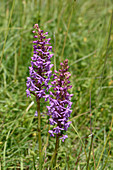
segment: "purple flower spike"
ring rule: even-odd
[[[31,57],[31,67],[29,67],[29,72],[30,76],[28,77],[27,78],[27,84],[26,82],[27,87],[26,94],[27,92],[27,96],[31,97],[31,94],[33,94],[39,99],[45,97],[45,91],[49,89],[51,87],[48,83],[52,74],[51,75],[51,70],[50,70],[53,65],[51,64],[51,60],[50,60],[53,55],[54,54],[50,54],[50,52],[52,48],[53,47],[49,45],[50,38],[46,38],[48,32],[45,33],[44,34],[42,29],[41,31],[38,25],[39,24],[35,24],[34,26],[34,30],[32,31],[34,35],[35,41],[33,41],[33,46],[34,50],[33,53],[33,57]],[[47,96],[46,97],[47,99]]]
[[[66,59],[63,63],[59,64],[61,65],[61,69],[58,70],[60,71],[55,71],[55,74],[53,74],[54,77],[52,82],[51,82],[53,89],[54,92],[50,92],[49,103],[50,101],[50,106],[47,106],[48,111],[48,115],[52,118],[49,119],[51,125],[56,126],[51,130],[49,130],[50,135],[54,137],[55,135],[55,134],[59,136],[62,141],[64,142],[64,140],[68,137],[67,135],[63,135],[63,132],[67,130],[70,125],[71,122],[69,120],[70,115],[72,111],[71,108],[72,103],[71,101],[71,97],[74,96],[67,91],[73,86],[68,85],[70,84],[69,78],[71,75],[68,71],[69,66],[68,65],[68,60]]]

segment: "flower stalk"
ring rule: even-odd
[[[55,150],[55,162],[54,166],[56,167],[57,157],[58,153],[59,141],[59,137],[60,136],[56,135],[56,139]]]
[[[37,106],[38,120],[38,124],[37,128],[38,134],[39,148],[39,169],[41,170],[42,168],[42,145],[41,132],[41,121],[40,108],[40,101],[37,97]]]
[[[35,23],[33,32],[35,40],[34,42],[33,40],[33,55],[31,58],[31,65],[29,68],[29,72],[30,76],[28,77],[27,78],[27,84],[26,82],[27,87],[26,94],[27,92],[27,97],[31,97],[31,93],[32,94],[36,97],[37,106],[37,110],[35,114],[38,118],[38,124],[37,128],[38,134],[39,155],[39,170],[43,169],[42,168],[42,155],[43,155],[42,151],[42,147],[41,130],[41,122],[40,103],[40,99],[44,97],[46,101],[46,93],[49,89],[52,86],[50,85],[49,84],[50,78],[52,74],[51,67],[54,65],[52,64],[51,63],[51,57],[54,55],[49,52],[53,49],[52,48],[50,41],[52,39],[48,38],[47,39],[48,33],[49,32],[45,32],[44,34],[43,30],[40,29],[38,24],[36,24]]]
[[[50,116],[49,122],[50,120],[50,125],[53,125],[53,129],[51,130],[49,130],[50,136],[56,136],[56,141],[54,153],[51,159],[51,163],[50,166],[54,165],[54,169],[56,167],[57,155],[58,154],[59,140],[60,138],[64,143],[64,140],[69,136],[65,135],[64,136],[65,130],[66,132],[71,122],[70,120],[69,122],[69,118],[72,111],[71,109],[72,101],[71,103],[71,98],[73,95],[68,92],[72,87],[72,86],[68,84],[70,84],[69,77],[71,76],[70,72],[68,72],[69,67],[68,64],[68,60],[66,59],[63,63],[59,64],[61,65],[61,69],[58,70],[60,71],[55,71],[55,73],[53,76],[53,81],[51,82],[53,89],[52,93],[50,90],[50,93],[49,100],[50,106],[47,106],[48,111],[48,115]]]
[[[56,138],[55,149],[53,155],[51,159],[50,168],[53,164],[55,168],[56,167],[57,157],[58,153],[59,141],[59,137],[56,133]]]
[[[70,120],[69,122],[69,118],[72,111],[71,109],[72,101],[71,103],[71,98],[73,95],[74,94],[69,94],[68,90],[72,88],[72,86],[68,84],[70,84],[69,77],[71,76],[70,72],[68,72],[69,67],[68,65],[68,61],[67,59],[62,63],[61,64],[61,69],[58,70],[60,71],[55,71],[56,74],[53,75],[54,77],[52,82],[51,83],[53,88],[53,92],[50,91],[49,101],[50,105],[51,106],[47,106],[48,111],[48,115],[50,116],[49,122],[50,120],[50,125],[53,125],[53,129],[51,130],[49,130],[50,135],[54,137],[56,135],[58,135],[63,142],[68,136],[63,134],[65,133],[63,132],[67,131],[68,128],[71,122]]]

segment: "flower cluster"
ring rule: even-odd
[[[67,59],[62,63],[61,64],[61,70],[60,68],[58,72],[56,70],[54,76],[52,83],[53,87],[53,91],[55,92],[50,92],[50,98],[49,96],[50,106],[47,106],[48,112],[48,114],[52,117],[49,120],[51,125],[55,125],[54,126],[53,130],[49,130],[49,134],[50,132],[51,136],[54,136],[56,134],[61,137],[59,138],[63,141],[68,137],[67,135],[63,135],[63,131],[66,131],[68,128],[71,122],[69,121],[68,120],[72,111],[71,108],[72,103],[71,100],[72,94],[69,94],[68,89],[71,89],[72,86],[68,84],[70,84],[69,78],[71,75],[68,71],[69,66],[68,65],[68,61]]]
[[[34,28],[35,30],[33,31],[34,35],[35,41],[33,41],[34,45],[33,46],[34,50],[33,53],[33,57],[31,57],[31,67],[29,67],[29,69],[30,77],[27,77],[27,81],[26,86],[27,84],[27,91],[26,89],[27,96],[31,97],[31,93],[35,95],[38,99],[45,97],[45,87],[47,90],[51,87],[48,83],[52,74],[52,71],[50,70],[53,65],[52,63],[51,65],[51,60],[50,60],[53,55],[54,54],[50,54],[52,47],[49,42],[52,39],[48,38],[47,40],[46,34],[47,36],[48,32],[45,33],[44,34],[42,29],[41,31],[37,23],[36,25],[35,23]]]

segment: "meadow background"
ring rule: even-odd
[[[73,103],[72,108],[73,111],[70,119],[72,123],[67,132],[68,136],[64,143],[60,142],[57,164],[60,170],[84,170],[88,169],[93,170],[113,170],[113,83],[113,0],[57,0],[0,0],[0,170],[4,169],[38,169],[38,158],[37,125],[37,118],[34,116],[36,109],[35,97],[27,98],[26,93],[26,79],[29,75],[29,70],[30,62],[33,52],[32,44],[33,38],[32,30],[35,23],[39,24],[41,29],[48,32],[53,48],[54,57],[52,59],[52,63],[54,63],[54,69],[59,69],[59,63],[68,57],[71,75],[71,83],[73,87],[71,91],[74,95],[72,98]],[[49,166],[53,150],[54,150],[55,139],[47,136],[48,126],[48,119],[46,115],[42,117],[42,126],[41,126],[44,151],[44,158],[43,169],[47,169]],[[47,110],[44,102],[42,99],[41,106],[41,112],[46,114]]]

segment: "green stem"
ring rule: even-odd
[[[91,142],[90,146],[89,155],[87,161],[87,165],[86,170],[89,170],[89,163],[91,152],[92,147],[93,143],[93,136],[91,136]]]
[[[56,165],[57,156],[58,152],[59,142],[59,137],[60,136],[56,135],[56,139],[55,152],[55,167]]]
[[[51,167],[53,162],[54,162],[53,166],[54,164],[54,167],[56,167],[56,163],[58,151],[59,143],[59,137],[60,136],[56,135],[56,139],[55,150],[51,159],[50,167]]]
[[[42,153],[41,155],[42,151],[42,146],[41,133],[41,121],[40,108],[40,101],[41,100],[37,99],[37,105],[38,119],[38,127],[37,128],[38,132],[38,136],[39,148],[39,170],[43,169],[42,168]]]

